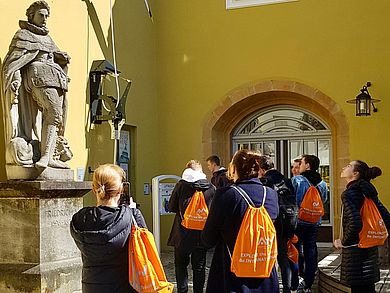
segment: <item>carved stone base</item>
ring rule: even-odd
[[[18,179],[25,180],[59,180],[63,181],[68,180],[74,181],[74,171],[70,169],[57,169],[49,167],[42,169],[35,168],[34,166],[24,166],[10,165],[6,165],[7,178],[10,180],[20,180]]]
[[[82,196],[91,189],[91,182],[57,181],[9,181],[0,183],[0,292],[54,292],[58,293],[81,292],[81,263],[80,254],[70,235],[69,223],[73,214],[83,207]]]

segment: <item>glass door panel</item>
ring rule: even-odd
[[[328,165],[329,167],[329,161],[330,152],[329,154],[330,146],[330,140],[318,140],[318,156],[320,160],[321,163],[319,164],[324,165]]]
[[[251,143],[251,150],[259,152],[262,154],[263,154],[263,150],[262,143]]]
[[[319,138],[318,143],[318,156],[320,160],[320,164],[319,171],[323,180],[327,183],[328,187],[330,186],[330,140],[328,139],[324,140]],[[328,191],[328,201],[324,204],[325,214],[323,218],[323,222],[326,223],[330,223],[330,198],[331,196],[329,188]]]
[[[316,145],[315,140],[305,140],[303,144],[304,144],[303,154],[317,155],[316,149]]]
[[[238,143],[238,150],[247,149],[249,149],[249,143]]]
[[[275,143],[274,141],[270,142],[271,141],[267,141],[263,143],[263,150],[262,154],[265,155],[266,155],[272,158],[275,163],[276,161],[276,150]]]
[[[303,154],[303,145],[301,140],[297,141],[290,141],[290,160],[291,160],[300,156]]]

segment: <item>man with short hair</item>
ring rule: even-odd
[[[301,160],[301,157],[297,157],[292,160],[291,170],[292,176],[296,176],[300,174],[299,172]]]
[[[304,267],[303,280],[299,285],[298,292],[311,292],[311,287],[314,281],[315,276],[318,264],[317,255],[318,257],[317,246],[316,242],[317,238],[318,228],[321,223],[321,219],[315,223],[306,222],[298,218],[298,223],[296,233],[299,239],[297,245],[300,252],[303,246],[303,258],[300,258],[300,262],[304,262],[299,264],[300,269]],[[292,178],[292,183],[295,191],[298,207],[300,207],[307,190],[308,190],[310,186],[315,186],[319,192],[322,202],[326,202],[328,190],[327,184],[323,181],[320,175],[317,171],[321,162],[318,157],[314,155],[303,155],[301,161],[299,170],[300,174]]]
[[[208,170],[213,173],[212,174],[211,182],[216,188],[223,187],[229,185],[229,181],[226,175],[227,171],[227,169],[221,166],[220,165],[220,160],[218,156],[214,155],[211,156],[206,159],[207,163],[207,166]]]
[[[279,211],[279,215],[274,224],[277,233],[278,253],[277,259],[281,272],[283,289],[282,293],[290,293],[298,288],[298,267],[288,259],[288,248],[287,244],[288,240],[294,236],[297,217],[297,211],[295,193],[290,179],[286,178],[283,174],[274,168],[274,163],[271,157],[267,156],[261,156],[259,162],[260,167],[259,176],[261,181],[264,185],[276,190],[278,194]],[[296,281],[296,284],[292,283],[292,279]]]

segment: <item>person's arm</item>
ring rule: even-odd
[[[140,210],[136,208],[132,208],[132,213],[138,226],[143,228],[147,228],[147,226],[143,216]]]
[[[350,196],[346,196],[343,203],[343,225],[344,229],[343,232],[342,245],[347,246],[356,244],[360,241],[358,235],[361,230],[363,225],[360,213],[360,208],[356,204],[356,198],[355,201],[349,200],[354,196],[358,196],[357,194],[353,194]]]
[[[181,185],[180,180],[175,186],[170,197],[168,204],[168,208],[170,212],[174,212],[175,213],[179,211],[179,203],[180,187]]]
[[[300,193],[300,189],[302,182],[298,177],[302,175],[300,175],[292,177],[291,181],[294,191],[294,192],[296,196],[296,203],[299,208],[302,200],[303,195],[301,194]]]
[[[374,197],[373,200],[382,218],[385,223],[387,230],[390,231],[390,214],[386,207],[382,204],[378,197]]]
[[[274,222],[276,218],[277,218],[279,214],[279,210],[278,195],[276,191],[271,188],[266,187],[268,188],[266,188],[267,191],[266,200],[264,204],[265,207],[268,212],[269,215]]]
[[[223,200],[224,194],[220,192],[219,193],[220,189],[217,190],[210,208],[208,217],[204,228],[201,234],[201,240],[203,244],[206,248],[210,248],[216,245],[221,238],[220,233],[221,228],[223,225],[225,220],[225,216],[223,212],[224,210],[224,204]]]
[[[321,181],[320,188],[320,192],[321,198],[323,203],[327,202],[328,198],[328,188],[327,184],[323,181]]]
[[[211,187],[205,191],[204,192],[204,197],[207,205],[209,209],[210,209],[214,196],[215,196],[216,188],[215,186],[211,184]]]

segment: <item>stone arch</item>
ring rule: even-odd
[[[345,115],[340,106],[331,98],[318,89],[309,86],[299,82],[287,80],[266,80],[264,81],[256,81],[246,84],[234,89],[225,95],[222,100],[207,116],[204,124],[202,141],[203,145],[203,157],[204,161],[210,154],[218,154],[226,165],[230,159],[232,146],[231,141],[232,132],[237,125],[249,115],[259,110],[278,105],[293,105],[307,110],[318,116],[328,124],[331,129],[332,135],[332,168],[333,188],[332,193],[334,196],[333,206],[334,212],[334,223],[338,228],[340,216],[340,195],[344,187],[344,183],[340,181],[339,174],[341,169],[349,160],[349,126]],[[337,237],[339,229],[334,229]]]

